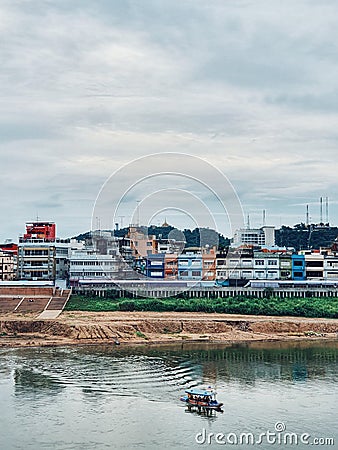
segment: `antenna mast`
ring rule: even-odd
[[[323,221],[323,197],[320,197],[320,222],[322,225]]]

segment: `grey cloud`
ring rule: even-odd
[[[7,212],[0,219],[0,241],[37,214],[58,221],[60,234],[69,235],[87,227],[93,202],[103,182],[120,165],[134,158],[150,153],[168,151],[188,152],[209,159],[230,178],[247,208],[253,211],[265,207],[277,218],[281,213],[291,221],[300,217],[293,201],[305,202],[323,195],[332,198],[332,218],[338,213],[335,202],[338,192],[335,166],[337,162],[337,49],[338,35],[337,26],[338,7],[336,1],[313,2],[308,0],[276,2],[234,1],[142,1],[38,0],[34,3],[12,0],[3,0],[0,10],[0,37],[3,43],[0,50],[0,133],[1,203]]]

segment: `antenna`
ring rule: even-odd
[[[140,226],[140,204],[141,200],[137,200],[137,226]]]
[[[250,229],[250,216],[248,213],[247,220],[247,229]]]
[[[329,197],[326,197],[326,223],[329,224]]]
[[[263,227],[265,227],[266,223],[266,211],[267,210],[263,209],[263,220],[262,224],[263,222]]]
[[[308,227],[309,223],[309,206],[307,203],[306,208],[306,224]]]
[[[320,197],[320,222],[322,225],[323,221],[323,197]]]
[[[120,226],[122,230],[123,227],[123,219],[126,217],[123,215],[121,215],[117,217],[121,218],[120,219]]]

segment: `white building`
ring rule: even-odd
[[[44,239],[27,239],[19,238],[17,262],[18,279],[25,280],[49,280],[54,281],[57,279],[66,279],[68,274],[68,263],[70,244],[69,240],[56,239],[52,241],[47,241]]]
[[[129,279],[134,277],[135,273],[131,266],[131,251],[130,243],[125,238],[115,238],[111,232],[104,232],[98,231],[92,233],[90,241],[87,245],[83,243],[72,249],[69,261],[69,281],[71,285],[76,285],[79,280],[95,280],[100,279],[104,280],[111,279]]]
[[[275,226],[265,226],[258,229],[242,229],[236,230],[233,240],[233,246],[238,247],[242,245],[265,246],[270,247],[275,245]]]
[[[216,280],[239,279],[279,279],[281,276],[281,270],[280,257],[278,254],[259,252],[254,252],[247,249],[230,252],[226,256],[222,255],[218,255],[216,262]]]

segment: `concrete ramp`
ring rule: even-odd
[[[62,312],[62,310],[45,310],[36,318],[41,319],[56,319]]]
[[[68,290],[62,290],[59,294],[59,295],[51,297],[48,303],[42,313],[38,315],[37,319],[56,319],[62,312],[70,297],[72,291],[70,289]]]

